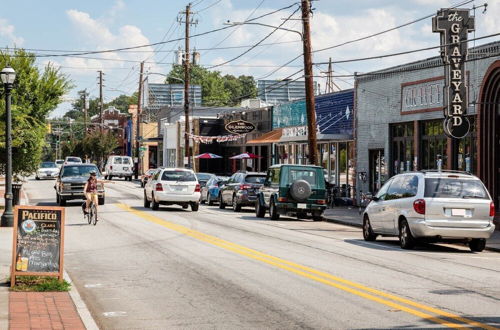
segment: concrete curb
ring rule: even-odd
[[[324,217],[325,221],[339,224],[353,227],[358,228],[362,228],[362,224],[353,223],[340,220],[336,219],[328,218]],[[485,250],[491,251],[494,252],[500,252],[500,248],[486,246]]]
[[[79,315],[87,330],[100,330],[96,323],[91,314],[85,303],[81,297],[78,291],[74,285],[68,273],[64,270],[64,279],[71,284],[71,288],[69,292],[75,306]]]

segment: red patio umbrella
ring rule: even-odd
[[[230,159],[254,159],[263,158],[263,157],[252,153],[247,152],[234,156],[230,157]]]
[[[204,159],[213,159],[222,158],[224,157],[211,153],[205,153],[195,156],[195,158]]]

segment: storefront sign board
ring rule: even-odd
[[[233,121],[226,124],[225,127],[226,131],[227,131],[234,134],[246,134],[251,132],[255,130],[257,128],[254,124],[247,121],[241,120],[237,120],[239,121]]]

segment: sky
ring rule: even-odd
[[[134,50],[67,57],[38,57],[37,64],[41,69],[50,62],[69,77],[75,86],[50,117],[59,117],[71,108],[71,101],[77,97],[77,92],[86,88],[92,97],[98,97],[98,69],[104,72],[103,98],[107,103],[120,94],[130,95],[139,88],[139,62],[144,61],[149,82],[160,82],[164,79],[160,74],[168,74],[175,59],[175,51],[184,44],[184,24],[178,22],[189,2],[182,0],[94,0],[80,1],[52,0],[48,1],[30,0],[0,1],[0,47],[29,49],[38,54],[65,54],[80,51],[106,50],[165,42],[159,45],[143,47]],[[439,35],[432,32],[431,18],[361,41],[323,51],[318,50],[383,31],[434,14],[440,8],[446,8],[466,1],[452,0],[318,0],[312,2],[313,12],[311,27],[315,79],[324,92],[326,63],[332,57],[335,84],[342,89],[353,88],[353,72],[367,72],[438,55],[438,49],[376,60],[334,63],[340,61],[394,53],[439,45]],[[253,21],[274,26],[282,25],[285,29],[301,31],[300,11],[295,0],[192,0],[193,22],[191,36],[225,27],[225,30],[191,38],[191,47],[201,54],[200,64],[210,69],[233,75],[252,75],[256,79],[301,79],[302,72],[292,75],[303,68],[303,57],[282,66],[302,53],[302,44],[298,33],[251,24],[231,26],[226,22],[242,22],[293,5],[289,8]],[[465,8],[480,7],[472,11],[476,18],[476,29],[468,38],[480,37],[500,32],[500,21],[495,18],[500,16],[500,0],[477,0],[461,6]],[[469,46],[479,45],[500,39],[496,37],[470,42]],[[267,36],[259,46],[249,49]],[[489,4],[485,13],[483,3]],[[237,57],[233,62],[223,63]]]

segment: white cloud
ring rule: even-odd
[[[500,2],[496,1],[489,1],[486,12],[482,15],[482,9],[476,10],[476,30],[480,31],[484,30],[484,33],[479,34],[482,35],[491,34],[500,32],[500,21],[498,18],[500,14]],[[498,37],[495,38],[498,40]]]
[[[8,39],[16,46],[20,46],[24,43],[24,39],[21,37],[16,36],[14,32],[15,31],[15,27],[13,25],[9,24],[7,20],[5,19],[1,19],[0,17],[0,35],[7,38]]]

